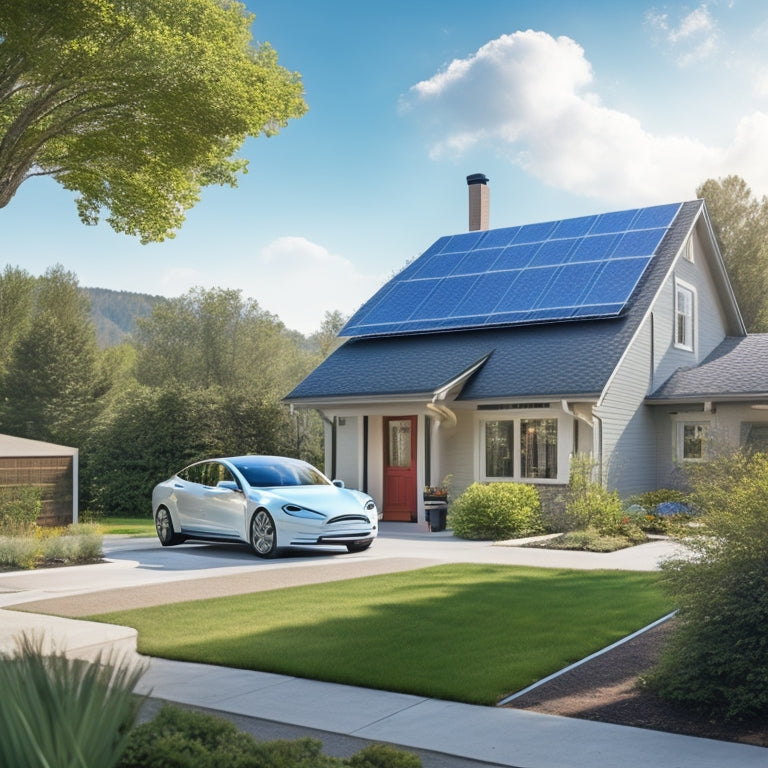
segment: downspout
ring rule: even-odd
[[[426,403],[426,408],[437,415],[439,423],[447,422],[447,426],[452,427],[456,426],[457,420],[455,413],[445,406],[437,405],[433,402]]]
[[[368,442],[369,424],[367,415],[363,415],[363,465],[362,470],[363,474],[362,491],[366,493],[368,492],[368,453],[369,449]]]
[[[603,486],[603,439],[603,423],[601,418],[593,413],[593,419],[596,424],[594,444],[595,444],[598,475],[598,483]]]

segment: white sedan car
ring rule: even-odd
[[[304,461],[282,457],[254,455],[201,461],[187,467],[154,488],[152,496],[153,515],[158,536],[162,546],[171,546],[192,539],[247,542],[259,557],[274,558],[281,548],[290,546],[343,545],[350,552],[359,552],[368,548],[377,535],[379,515],[373,498],[362,492],[344,488],[340,481],[331,482],[323,473]]]

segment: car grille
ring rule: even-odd
[[[357,523],[370,524],[370,520],[367,516],[360,514],[348,514],[332,518],[327,521],[328,525],[345,522]]]

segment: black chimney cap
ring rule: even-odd
[[[466,177],[467,185],[482,184],[486,184],[489,180],[484,174],[480,173],[472,174]]]

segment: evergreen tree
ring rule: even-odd
[[[100,398],[109,390],[109,378],[100,366],[94,330],[90,320],[87,298],[80,289],[74,275],[57,266],[48,270],[36,283],[32,317],[21,333],[13,350],[2,381],[2,401],[0,405],[0,429],[8,433],[29,438],[77,446],[86,436],[91,419],[97,414]]]

